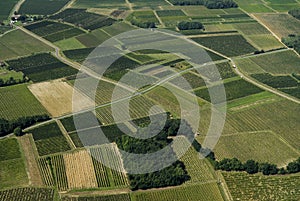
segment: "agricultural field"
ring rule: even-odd
[[[20,13],[25,14],[45,15],[48,15],[53,14],[57,12],[65,6],[69,1],[70,0],[30,0],[26,0],[22,5],[19,11]]]
[[[76,0],[74,4],[73,3],[73,7],[78,8],[94,8],[111,9],[128,9],[128,7],[125,1],[126,0],[103,0],[100,2],[96,2],[88,0]]]
[[[14,6],[18,1],[16,0],[7,0],[9,1],[4,1],[6,2],[2,1],[0,3],[0,22],[7,20],[8,20],[10,12],[11,12]]]
[[[146,0],[131,0],[129,1],[133,4],[133,8],[136,9],[143,9],[147,8],[156,9],[160,6],[165,6],[169,5],[166,1],[162,0],[155,0],[151,1],[150,5],[149,2]]]
[[[70,150],[71,148],[59,127],[55,122],[54,122],[35,128],[32,129],[26,132],[31,133],[32,133],[35,144],[38,152],[40,156],[42,156]]]
[[[300,175],[296,174],[287,176],[269,176],[255,175],[251,175],[244,173],[225,173],[225,172],[221,174],[223,174],[228,187],[234,200],[258,200],[262,201],[273,200],[300,200],[299,181],[300,181],[299,177]]]
[[[21,117],[26,116],[30,116],[47,114],[47,111],[45,109],[34,96],[27,87],[26,83],[20,85],[10,86],[2,88],[0,88],[0,100],[1,104],[0,117],[9,120],[15,120]]]
[[[48,188],[36,188],[27,187],[23,188],[19,188],[0,191],[0,200],[5,200],[24,201],[30,201],[34,200],[36,201],[49,200],[54,200],[55,196],[55,192],[54,189]]]
[[[94,30],[103,27],[112,25],[115,21],[115,20],[106,16],[88,12],[86,10],[82,9],[67,9],[57,14],[50,17],[50,19],[59,20],[64,21],[70,23],[87,30]]]
[[[250,159],[261,162],[267,162],[281,166],[285,165],[289,162],[298,158],[299,157],[299,153],[295,151],[287,144],[275,133],[268,131],[252,131],[254,132],[231,134],[227,135],[223,135],[219,141],[214,151],[216,155],[217,159],[230,158],[235,157],[244,162]]]
[[[290,34],[300,33],[300,21],[296,19],[288,14],[255,14],[255,18],[256,16],[260,21],[274,32],[279,38],[286,37]]]
[[[0,189],[4,189],[11,188],[19,186],[26,185],[28,182],[27,174],[26,173],[25,164],[21,154],[21,152],[17,139],[13,138],[7,138],[9,139],[0,140],[0,167],[1,165],[0,173],[1,177],[0,178]],[[0,191],[0,198],[1,196],[1,192],[3,191]]]
[[[54,43],[57,46],[63,51],[75,49],[85,48],[85,45],[80,42],[77,38],[73,37],[71,38],[70,38],[63,40],[58,41]]]
[[[27,34],[20,30],[14,30],[2,36],[0,36],[0,60],[5,60],[12,59],[16,57],[24,56],[34,54],[32,53],[46,52],[53,51],[53,49],[36,39]]]
[[[64,114],[68,114],[73,111],[72,107],[73,97],[73,93],[81,102],[77,110],[82,110],[94,106],[93,101],[88,97],[83,94],[80,91],[72,89],[74,88],[66,82],[60,81],[52,81],[50,82],[45,82],[29,85],[29,89],[53,117],[58,117]]]
[[[10,80],[11,78],[11,76],[14,80],[19,81],[23,80],[23,73],[21,72],[17,72],[12,70],[8,70],[4,67],[1,68],[0,66],[0,78],[4,83]]]
[[[167,200],[186,201],[186,200],[193,201],[205,200],[208,201],[219,201],[223,200],[222,196],[217,183],[216,182],[212,182],[210,183],[200,184],[184,186],[175,188],[160,190],[155,190],[143,192],[137,192],[132,194],[133,200],[143,201],[141,200],[148,201],[155,201],[163,199],[163,200]]]
[[[242,35],[231,35],[227,36],[223,36],[207,37],[203,37],[193,38],[194,41],[200,44],[209,48],[225,55],[229,57],[236,56],[253,53],[256,49],[248,42],[246,40]]]
[[[84,197],[85,196],[77,197],[64,197],[63,196],[62,201],[100,201],[98,200],[105,201],[131,201],[130,195],[128,194],[123,193],[121,194],[103,195],[96,196],[92,196]]]
[[[43,54],[38,54],[13,60],[6,61],[8,62],[9,68],[13,69],[18,72],[19,71],[23,72],[28,78],[34,82],[40,82],[65,77],[76,74],[78,71],[75,69],[68,66],[60,61],[49,53],[41,53]]]
[[[86,32],[76,27],[66,24],[57,22],[49,21],[43,21],[25,26],[25,28],[34,33],[42,37],[51,42],[54,42],[70,38],[86,33]]]

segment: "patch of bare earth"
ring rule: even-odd
[[[65,82],[55,80],[57,81],[45,82],[30,85],[29,88],[30,90],[47,110],[53,117],[58,117],[72,112],[72,101],[73,91],[81,102],[76,101],[80,105],[76,109],[81,110],[92,107],[94,106],[93,101],[88,97],[77,90],[73,90],[72,86]]]

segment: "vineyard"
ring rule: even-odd
[[[250,44],[247,42],[245,38],[241,35],[232,35],[230,36],[225,36],[205,37],[193,38],[194,41],[209,48],[221,53],[229,57],[236,56],[253,53],[256,49]]]
[[[151,8],[156,9],[160,6],[169,6],[169,4],[163,0],[152,0],[150,5],[147,0],[130,0],[130,2],[134,5],[134,9],[147,8]]]
[[[63,197],[62,201],[131,201],[130,196],[129,194],[115,194],[113,195],[104,195],[100,196],[78,197]]]
[[[298,81],[296,81],[293,77],[289,76],[273,76],[270,74],[266,73],[264,74],[252,74],[251,76],[257,80],[265,84],[275,88],[280,88],[295,87],[300,86]]]
[[[77,70],[70,67],[60,61],[51,55],[52,54],[42,53],[44,54],[39,54],[27,57],[21,58],[14,60],[10,60],[6,62],[9,64],[9,67],[17,71],[21,71],[33,81],[35,82],[39,82],[54,79],[56,79],[76,74]]]
[[[0,21],[3,21],[8,19],[10,13],[14,6],[17,2],[17,0],[7,0],[9,1],[1,2],[0,5],[0,9],[1,7],[0,11],[1,15],[0,13]]]
[[[50,17],[51,19],[60,20],[70,23],[71,23],[79,27],[81,27],[87,30],[94,30],[105,26],[109,26],[113,24],[115,21],[114,19],[107,17],[103,15],[100,15],[88,12],[86,10],[82,9],[67,9],[57,14]]]
[[[30,14],[45,15],[49,15],[59,11],[62,8],[68,3],[68,0],[26,0],[22,5],[19,12],[23,14]]]
[[[31,93],[28,89],[26,84],[20,84],[22,85],[7,86],[9,87],[0,88],[0,103],[1,101],[0,117],[3,118],[10,120],[15,120],[21,117],[26,116],[40,115],[47,114],[47,112],[34,96]]]
[[[189,200],[190,201],[197,201],[201,200],[210,201],[219,201],[223,200],[221,193],[217,184],[212,182],[210,184],[209,182],[204,184],[192,185],[184,186],[176,188],[169,189],[163,190],[156,190],[144,192],[139,192],[135,193],[134,192],[132,196],[134,200],[143,201],[147,201],[168,200],[185,201]]]
[[[276,201],[283,200],[300,200],[300,191],[299,187],[300,175],[298,174],[287,176],[270,176],[254,175],[250,175],[246,173],[221,173],[223,174],[228,187],[234,200],[248,201],[249,200],[258,200],[263,201],[272,200]]]
[[[13,189],[2,191],[0,191],[0,200],[4,200],[23,201],[47,201],[45,200],[49,201],[54,200],[55,195],[55,191],[53,189],[47,188],[32,188],[26,187],[28,188],[21,188]]]
[[[28,132],[32,133],[38,152],[40,156],[47,155],[59,152],[70,150],[70,146],[69,145],[58,126],[56,123],[51,123],[33,129],[29,131]]]
[[[95,48],[83,48],[79,49],[75,49],[63,51],[64,55],[70,59],[71,59],[78,62],[83,62],[94,49]]]
[[[36,23],[26,26],[25,27],[25,28],[34,33],[52,42],[54,42],[65,39],[69,38],[85,33],[85,32],[79,29],[69,25],[61,23],[50,21],[43,21]]]
[[[12,138],[8,139],[5,139],[0,141],[0,161],[10,160],[14,159],[21,158],[21,154],[19,149],[19,145],[16,139]]]

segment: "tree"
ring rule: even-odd
[[[18,127],[13,130],[15,131],[13,131],[16,136],[22,136],[23,133],[21,127]]]
[[[262,163],[260,164],[259,165],[259,171],[263,173],[265,175],[273,175],[278,173],[278,169],[276,165],[274,164],[266,163]]]
[[[258,163],[253,160],[247,160],[245,164],[244,163],[244,168],[246,172],[250,174],[254,174],[258,172],[259,169],[258,164]]]
[[[287,167],[287,172],[290,173],[295,173],[300,172],[300,158],[296,159],[298,160],[289,163]]]
[[[177,26],[179,30],[188,30],[199,29],[203,29],[204,27],[202,23],[194,21],[191,22],[187,21],[181,21],[183,22],[179,22]]]

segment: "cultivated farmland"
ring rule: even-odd
[[[27,14],[48,15],[53,14],[57,12],[62,8],[68,3],[68,0],[26,0],[22,5],[20,9],[20,13]]]
[[[1,1],[0,4],[0,22],[6,20],[8,20],[9,15],[14,6],[18,1],[16,0],[9,0],[5,1]]]
[[[15,120],[21,117],[26,116],[30,116],[47,114],[47,112],[44,108],[28,89],[26,84],[20,84],[22,85],[9,86],[4,88],[0,88],[0,100],[1,104],[0,117],[10,120]]]
[[[54,195],[55,193],[54,189],[48,188],[31,188],[27,187],[25,188],[21,188],[5,190],[6,191],[0,191],[0,200],[5,200],[24,201],[33,201],[31,200],[38,201],[49,200],[49,201],[54,199]]]

